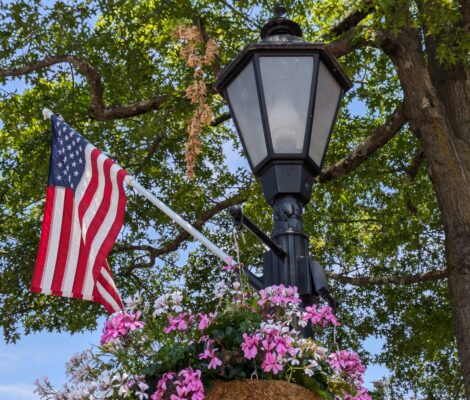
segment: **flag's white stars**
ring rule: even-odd
[[[62,176],[61,175],[57,175],[57,179],[59,182],[62,178]]]
[[[81,163],[83,162],[81,158],[78,159],[79,164],[83,164]]]
[[[64,163],[60,162],[57,164],[59,168],[62,168],[63,164]]]
[[[73,168],[75,168],[77,164],[74,160],[71,164]]]
[[[69,156],[70,159],[73,159],[75,157],[74,153],[70,153]]]
[[[72,147],[69,145],[71,144],[67,145],[67,150],[71,150]]]
[[[78,176],[78,171],[76,170],[73,172],[74,176]]]
[[[75,151],[77,152],[75,152],[78,157],[79,155],[80,154],[78,150]]]
[[[69,139],[67,135],[64,137],[65,141],[68,141]]]
[[[70,185],[72,189],[74,188],[74,184],[72,182]]]

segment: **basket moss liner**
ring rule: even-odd
[[[218,381],[206,392],[205,399],[208,400],[295,400],[322,400],[309,390],[301,386],[281,380],[234,380],[232,381]]]

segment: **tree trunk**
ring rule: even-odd
[[[461,64],[453,66],[451,70],[445,70],[438,66],[431,53],[430,47],[426,45],[428,63],[427,65],[421,50],[420,36],[416,30],[404,30],[395,37],[385,32],[382,47],[395,65],[404,93],[405,114],[412,130],[419,138],[428,163],[428,173],[433,184],[442,214],[445,233],[446,259],[449,273],[448,282],[453,314],[454,325],[466,396],[470,400],[470,127],[470,83],[468,67]]]

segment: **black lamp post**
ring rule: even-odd
[[[302,33],[300,26],[285,17],[285,7],[276,6],[276,15],[261,29],[261,42],[247,45],[232,63],[227,66],[218,76],[215,87],[227,101],[253,173],[260,179],[266,201],[274,208],[274,226],[270,250],[264,256],[263,278],[250,276],[256,287],[265,287],[275,284],[296,285],[305,304],[311,303],[315,295],[322,294],[334,303],[328,292],[324,270],[308,256],[308,240],[304,233],[302,218],[303,207],[309,202],[314,179],[320,172],[342,96],[352,85],[334,57],[323,44],[306,42],[301,39]],[[240,208],[233,208],[232,213],[238,224],[255,225],[244,216]],[[266,236],[258,230],[257,235]]]

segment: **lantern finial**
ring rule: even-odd
[[[281,35],[290,35],[291,38],[298,40],[302,35],[302,31],[299,25],[295,22],[291,20],[286,17],[286,8],[278,3],[274,8],[274,17],[269,20],[263,27],[261,31],[261,38],[265,39],[269,37]]]
[[[285,16],[286,12],[286,8],[280,4],[278,3],[277,3],[274,8],[275,17],[277,18],[281,18]]]

